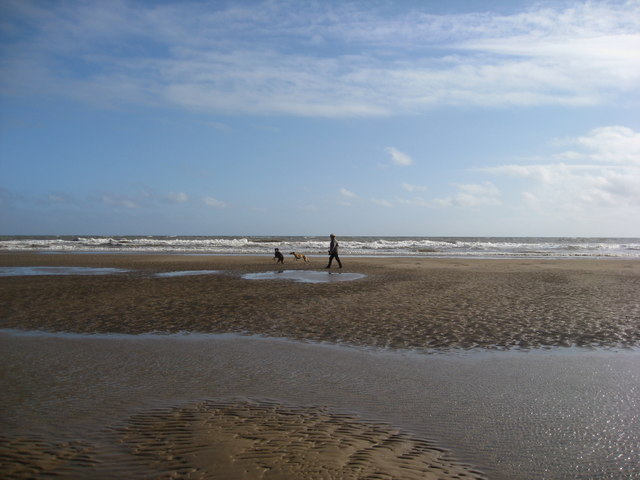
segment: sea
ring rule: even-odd
[[[456,237],[343,236],[338,238],[341,255],[364,256],[419,257],[536,258],[602,257],[625,258],[640,258],[640,238],[524,237]],[[328,236],[0,236],[0,251],[16,251],[82,253],[141,253],[227,255],[269,255],[277,248],[284,252],[296,251],[310,255],[326,255],[329,242]]]

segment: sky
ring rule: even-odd
[[[569,236],[640,237],[640,1],[418,1],[257,1],[1,0],[0,5],[0,235],[283,235],[478,236]]]

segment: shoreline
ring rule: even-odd
[[[559,258],[575,256],[600,257],[620,257],[640,259],[640,238],[585,237],[482,237],[376,236],[348,236],[341,236],[343,256],[370,256],[442,258],[528,258]],[[327,235],[315,236],[160,236],[108,236],[0,237],[0,247],[6,250],[29,252],[76,252],[133,253],[172,254],[271,255],[275,246],[284,252],[297,251],[316,256],[326,255],[328,239]]]
[[[341,259],[400,259],[439,260],[510,260],[518,261],[525,260],[551,260],[555,261],[568,260],[603,260],[640,261],[640,256],[615,254],[555,254],[534,253],[528,254],[524,253],[448,254],[444,253],[438,254],[434,252],[427,254],[423,253],[409,254],[394,253],[376,254],[354,253],[340,253]],[[269,254],[252,253],[230,253],[174,251],[128,250],[47,250],[2,249],[0,255],[101,255],[148,256],[222,257],[269,258]],[[316,259],[326,259],[327,255],[323,253],[308,253],[306,257]],[[285,259],[293,260],[285,255]]]

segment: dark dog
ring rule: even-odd
[[[293,255],[296,261],[301,259],[305,262],[309,262],[309,260],[306,256],[306,255],[294,252],[290,252],[291,255]]]
[[[278,248],[275,248],[275,251],[274,260],[277,260],[276,264],[277,263],[284,263],[284,257],[282,253],[280,252]]]

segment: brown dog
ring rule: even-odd
[[[306,255],[295,252],[290,252],[291,255],[293,255],[296,261],[301,259],[305,262],[309,262],[309,260],[306,256]]]

